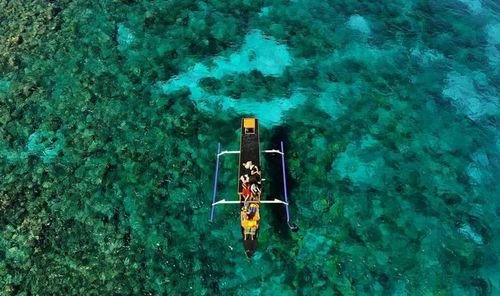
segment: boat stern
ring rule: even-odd
[[[245,229],[242,228],[243,239],[243,243],[245,251],[246,257],[251,258],[254,254],[257,248],[257,242],[258,230],[253,234],[246,234],[245,236]]]

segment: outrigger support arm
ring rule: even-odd
[[[283,155],[284,153],[279,150],[274,149],[272,150],[264,150],[265,153],[277,153]]]
[[[238,154],[241,152],[239,151],[223,151],[219,153],[216,155],[218,156],[226,154]]]
[[[253,201],[245,201],[244,203],[266,204],[283,204],[288,205],[287,203],[283,201],[278,199],[273,199],[275,200],[271,200]],[[230,201],[227,201],[224,199],[221,200],[216,202],[211,205],[214,206],[221,204],[239,204],[243,202],[239,201],[234,200]]]

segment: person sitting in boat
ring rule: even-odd
[[[261,179],[260,175],[251,175],[249,178],[249,183],[252,184],[261,184]]]
[[[253,220],[257,221],[261,218],[260,217],[258,214],[258,208],[257,204],[253,203],[248,207],[248,212],[247,216],[249,220]]]
[[[259,185],[254,183],[254,184],[251,185],[250,189],[253,195],[254,194],[256,196],[260,196],[261,192],[260,186]]]
[[[252,193],[249,185],[244,183],[242,185],[242,190],[241,195],[244,201],[246,201],[251,197],[251,193]]]
[[[249,178],[248,174],[244,174],[246,175],[242,175],[240,178],[240,179],[242,183],[242,184],[246,184],[250,183],[250,176]]]
[[[261,171],[259,170],[258,166],[255,165],[251,162],[253,161],[248,161],[245,163],[243,163],[243,165],[246,169],[250,170],[251,175],[256,175],[254,174],[261,175]]]
[[[244,238],[246,241],[249,236],[253,241],[254,236],[256,233],[258,226],[257,221],[253,220],[246,220],[245,223],[242,223],[242,226],[244,230]]]
[[[253,213],[253,220],[258,221],[260,220],[259,208],[257,204],[252,204],[250,207],[250,213]]]
[[[255,235],[257,231],[257,227],[255,224],[254,226],[247,228],[244,229],[245,238],[243,239],[247,240],[247,237],[250,237],[251,240],[253,240]]]
[[[243,227],[245,240],[249,237],[253,239],[255,235],[259,225],[260,216],[259,212],[259,208],[257,204],[253,203],[249,206],[244,206],[241,211],[240,218],[241,216],[241,227]]]
[[[248,223],[251,219],[249,216],[249,207],[250,206],[246,205],[242,207],[240,214],[241,226],[245,228]]]
[[[260,176],[261,174],[261,170],[260,172],[259,168],[255,165],[251,167],[251,175],[258,175]]]
[[[240,217],[242,222],[247,220],[248,218],[248,208],[247,206],[243,206],[240,213]]]

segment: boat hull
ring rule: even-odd
[[[246,256],[251,257],[256,252],[257,245],[260,215],[260,198],[261,194],[260,189],[260,145],[258,120],[254,118],[243,118],[241,125],[241,134],[240,149],[238,183],[238,192],[240,200],[241,212],[241,230]],[[258,194],[251,193],[251,198],[245,197],[245,192],[244,187],[253,185],[254,183],[259,189]],[[243,209],[249,207],[251,204],[253,212],[248,216]],[[254,181],[248,181],[249,179]],[[250,227],[247,225],[253,225]]]

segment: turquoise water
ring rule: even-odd
[[[500,295],[500,185],[500,101],[500,5],[493,0],[395,1],[187,1],[0,1],[0,295]],[[287,229],[282,208],[269,206],[263,209],[258,253],[250,260],[244,258],[237,207],[217,208],[215,223],[209,223],[217,142],[229,150],[238,149],[240,117],[253,115],[260,119],[262,149],[276,149],[282,139],[286,146],[291,215],[301,230],[294,234]],[[219,199],[236,199],[237,156],[227,155],[220,164]],[[266,156],[263,171],[267,198],[281,197],[279,160]]]

